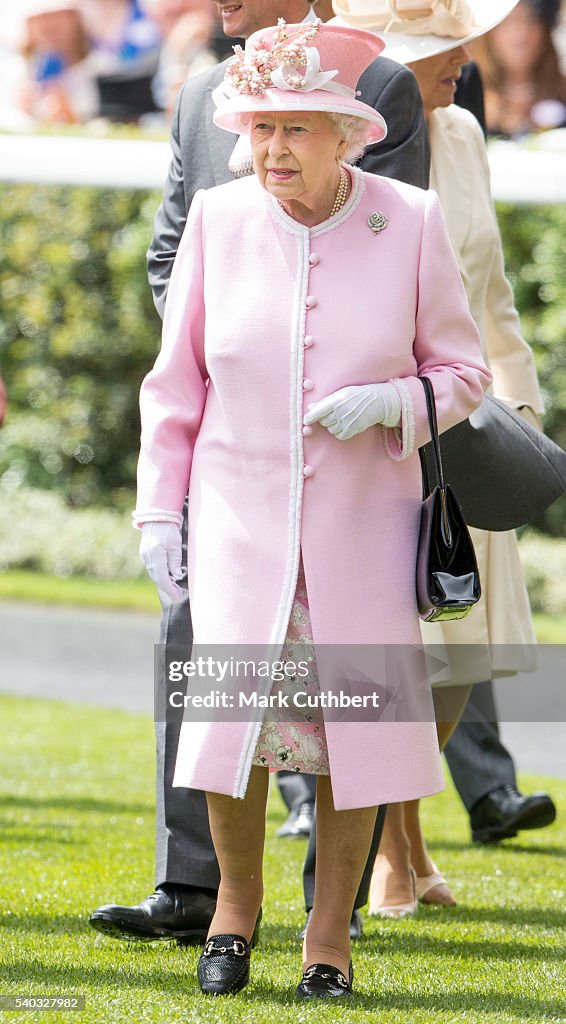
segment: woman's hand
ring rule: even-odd
[[[340,389],[318,402],[310,405],[303,422],[308,425],[318,422],[329,430],[337,439],[346,440],[377,424],[394,427],[399,425],[401,418],[401,402],[396,388],[390,383],[379,383],[357,386],[351,386]]]
[[[147,522],[142,525],[141,530],[140,556],[144,562],[147,572],[162,594],[166,596],[171,602],[176,603],[183,599],[184,592],[175,581],[182,578],[182,544],[181,531],[175,523],[165,522]]]

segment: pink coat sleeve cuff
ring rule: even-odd
[[[401,404],[401,420],[399,426],[391,428],[383,426],[382,433],[385,450],[388,457],[394,461],[400,461],[411,455],[415,447],[415,418],[412,397],[409,389],[403,379],[395,378],[387,382],[394,386],[399,396]]]

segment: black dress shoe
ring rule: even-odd
[[[361,914],[358,910],[354,910],[351,918],[349,932],[351,941],[359,941],[363,933],[363,926]],[[312,909],[307,912],[305,924],[299,935],[299,939],[303,941],[312,913]]]
[[[506,784],[493,790],[475,804],[470,814],[472,837],[475,842],[486,844],[517,836],[517,831],[547,827],[556,819],[556,808],[550,796],[544,793],[535,793],[529,796],[524,796],[512,784]]]
[[[178,940],[182,945],[204,944],[216,906],[216,897],[196,889],[185,889],[168,886],[167,891],[159,889],[135,906],[105,905],[95,910],[88,921],[93,928],[111,937],[128,941]]]
[[[217,995],[233,994],[243,989],[249,980],[250,968],[251,947],[242,936],[234,934],[219,934],[208,939],[197,966],[197,976],[201,990],[204,994]]]
[[[314,811],[315,807],[314,802],[309,801],[302,804],[297,810],[292,811],[286,821],[277,831],[276,835],[280,838],[308,838],[312,830],[314,819]]]
[[[351,962],[349,968],[349,976],[348,980],[337,968],[325,964],[317,963],[308,967],[304,973],[302,979],[297,988],[297,995],[303,999],[320,998],[344,998],[352,995],[353,968]]]

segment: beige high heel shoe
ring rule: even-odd
[[[418,909],[418,902],[416,892],[416,874],[411,865],[410,873],[413,895],[413,899],[405,902],[388,901],[387,896],[387,877],[383,877],[382,873],[377,869],[378,857],[373,872],[370,887],[368,914],[372,916],[377,916],[383,919],[405,918],[414,916]],[[390,872],[390,876],[395,873]]]
[[[418,901],[425,904],[452,907],[456,906],[457,902],[452,894],[445,878],[439,871],[436,865],[433,862],[433,872],[427,876],[421,877],[415,876],[415,887],[416,897]]]

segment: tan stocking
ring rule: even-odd
[[[439,749],[443,750],[461,718],[471,692],[472,686],[433,687],[433,694]],[[421,828],[419,813],[419,800],[406,802],[404,816],[405,830],[410,846],[412,864],[418,877],[425,877],[433,873],[434,865],[429,855]],[[449,898],[448,905],[452,905],[453,899]]]
[[[376,807],[342,811],[334,810],[330,780],[329,776],[319,776],[317,782],[317,846],[314,905],[303,948],[303,961],[305,967],[317,962],[337,967],[347,978],[350,958],[349,927],[356,894],[369,852],[377,811]]]
[[[207,793],[210,827],[221,875],[216,911],[209,930],[209,936],[226,933],[238,934],[250,941],[263,896],[263,880],[262,876],[266,804],[268,788],[268,770],[254,765],[251,770],[247,792],[243,800],[213,793]]]
[[[388,804],[384,826],[374,867],[370,890],[370,913],[379,913],[380,909],[389,914],[388,908],[409,905],[414,899],[414,887],[411,870],[410,847],[405,830],[404,803]]]

